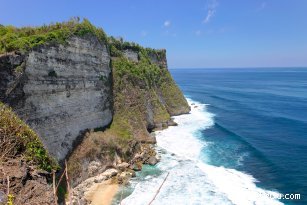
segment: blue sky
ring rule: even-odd
[[[301,0],[189,0],[104,0],[55,0],[51,1],[33,0],[22,1],[14,0],[0,0],[1,9],[0,16],[0,24],[20,26],[39,25],[59,21],[64,21],[74,16],[86,17],[95,25],[103,28],[108,35],[120,36],[129,41],[133,41],[148,47],[167,49],[169,67],[174,68],[251,67],[270,67],[307,66],[307,0]]]

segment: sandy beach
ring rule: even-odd
[[[113,199],[117,192],[119,187],[119,185],[111,182],[111,180],[108,180],[101,183],[99,183],[93,186],[90,190],[85,193],[85,198],[90,201],[92,205],[109,205],[111,204]]]

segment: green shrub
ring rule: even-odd
[[[74,18],[66,22],[40,26],[41,27],[26,27],[18,28],[11,26],[0,26],[0,53],[8,52],[13,51],[27,51],[37,46],[44,44],[53,42],[62,44],[65,43],[66,39],[73,35],[82,36],[89,34],[95,35],[99,41],[103,42],[107,42],[107,37],[105,33],[101,28],[97,28],[90,23],[87,19],[83,19],[80,23],[79,18]]]
[[[110,47],[110,55],[113,57],[122,57],[123,55],[121,51],[117,49],[114,45],[110,45],[109,49]]]
[[[139,62],[133,62],[124,57],[121,57],[112,61],[112,67],[114,68],[114,72],[119,76],[119,80],[124,76],[130,77],[134,79],[136,79],[140,82],[145,82],[146,86],[150,87],[154,86],[160,82],[161,76],[164,72],[164,69],[160,69],[156,64],[152,64],[146,52],[146,50],[141,50],[139,53],[140,58]]]

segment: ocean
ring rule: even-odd
[[[172,75],[191,105],[191,113],[174,117],[178,125],[155,133],[157,140],[156,148],[161,158],[161,162],[154,166],[145,165],[142,171],[137,173],[137,177],[131,180],[130,184],[122,189],[114,201],[115,205],[123,198],[122,204],[129,204],[138,205],[148,204],[154,197],[161,184],[166,180],[152,204],[238,204],[242,205],[255,204],[259,205],[272,204],[307,204],[307,69],[301,68],[247,68],[243,69],[171,69]],[[298,197],[293,194],[300,194],[300,199],[284,199]]]

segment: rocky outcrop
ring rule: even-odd
[[[189,113],[190,108],[185,98],[173,79],[167,67],[166,52],[165,50],[158,50],[139,48],[139,52],[134,51],[134,53],[139,55],[139,60],[137,63],[131,62],[125,53],[126,50],[123,51],[124,55],[128,60],[115,58],[112,59],[113,71],[113,80],[114,84],[113,91],[115,104],[114,105],[114,110],[115,116],[121,116],[125,115],[127,120],[133,129],[132,130],[135,139],[142,142],[156,143],[155,138],[150,136],[147,131],[151,131],[155,129],[164,129],[172,125],[176,125],[171,118],[171,116]],[[123,70],[119,67],[122,66],[127,67]]]
[[[43,143],[50,153],[58,160],[63,160],[71,150],[75,141],[82,131],[108,125],[112,119],[112,99],[110,57],[106,45],[100,43],[96,37],[92,35],[87,35],[83,37],[78,37],[74,36],[68,39],[66,44],[62,45],[60,44],[40,46],[25,55],[19,54],[13,54],[5,55],[0,57],[0,79],[1,85],[0,96],[0,100],[10,105],[18,115],[30,125],[39,135]]]
[[[161,68],[167,68],[166,50],[165,49],[161,49],[159,50],[154,50],[154,52],[148,52],[148,56],[151,63],[155,64]],[[122,51],[125,57],[127,58],[131,61],[135,62],[139,62],[139,56],[138,52],[131,49],[125,49]]]
[[[90,204],[89,198],[88,200],[86,196],[88,191],[89,192],[96,184],[102,183],[107,180],[117,175],[118,173],[119,172],[115,169],[108,169],[102,173],[95,176],[87,179],[74,188],[72,191],[71,201],[73,205],[83,204],[82,205]]]
[[[157,65],[161,68],[167,68],[167,67],[166,50],[164,49],[160,49],[162,50],[156,50],[160,52],[150,53],[148,54],[151,61],[153,63]]]
[[[94,169],[96,174],[91,176],[84,180],[72,189],[71,198],[72,204],[80,204],[84,205],[91,204],[91,200],[88,196],[97,189],[97,186],[114,184],[127,184],[130,178],[136,176],[135,171],[140,171],[143,164],[155,165],[159,160],[158,156],[152,146],[143,144],[141,147],[140,152],[134,154],[129,162],[122,162],[123,159],[117,156],[113,163],[113,167],[105,170],[101,169],[102,165],[100,161],[92,161],[87,168],[88,172],[93,172]]]
[[[130,49],[125,49],[127,50],[123,50],[123,53],[125,57],[134,62],[138,62],[138,53]]]

